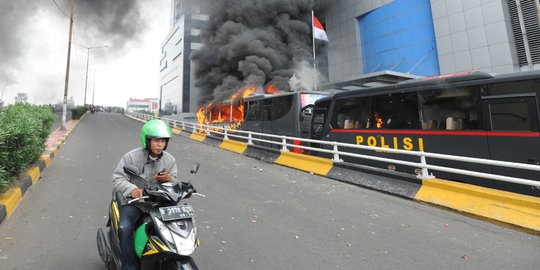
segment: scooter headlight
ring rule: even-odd
[[[161,237],[162,236],[170,245],[171,246],[175,246],[175,244],[173,236],[172,237],[171,232],[169,229],[159,218],[155,217],[154,216],[154,220],[157,227],[157,229]]]
[[[190,234],[185,238],[180,236],[174,233],[172,234],[175,241],[175,246],[178,253],[179,254],[184,256],[188,256],[192,254],[195,250],[197,246],[197,243],[196,234],[195,230],[191,230]]]
[[[167,224],[170,230],[171,234],[174,239],[174,243],[177,251],[179,255],[187,256],[193,253],[197,247],[197,230],[196,225],[194,219],[185,219],[172,222]]]

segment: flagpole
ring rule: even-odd
[[[314,25],[314,11],[312,10],[312,38],[313,56],[313,68],[314,72],[313,76],[314,86],[314,90],[317,91],[317,77],[316,58],[315,45],[314,30],[315,26]]]

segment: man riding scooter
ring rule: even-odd
[[[121,194],[123,198],[139,198],[143,196],[143,188],[148,185],[152,185],[167,182],[178,183],[176,159],[169,152],[165,152],[172,134],[170,127],[161,120],[149,120],[143,127],[141,133],[141,138],[142,148],[137,148],[130,151],[123,156],[116,168],[113,174],[113,197],[116,192]],[[120,213],[120,218],[118,231],[120,243],[122,267],[123,270],[139,269],[139,260],[135,252],[133,244],[133,231],[135,223],[142,213],[140,209],[130,204],[125,199],[121,202]],[[144,183],[138,186],[129,181],[129,176],[123,171],[126,165],[136,166],[141,174],[142,179],[148,179],[149,183]]]

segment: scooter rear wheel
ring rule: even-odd
[[[97,234],[97,241],[98,251],[100,256],[104,262],[108,270],[117,270],[117,268],[112,256],[109,244],[105,237],[106,237],[101,228],[99,228]]]

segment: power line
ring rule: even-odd
[[[59,6],[56,1],[57,0],[52,0],[58,10],[67,17],[69,17]]]

